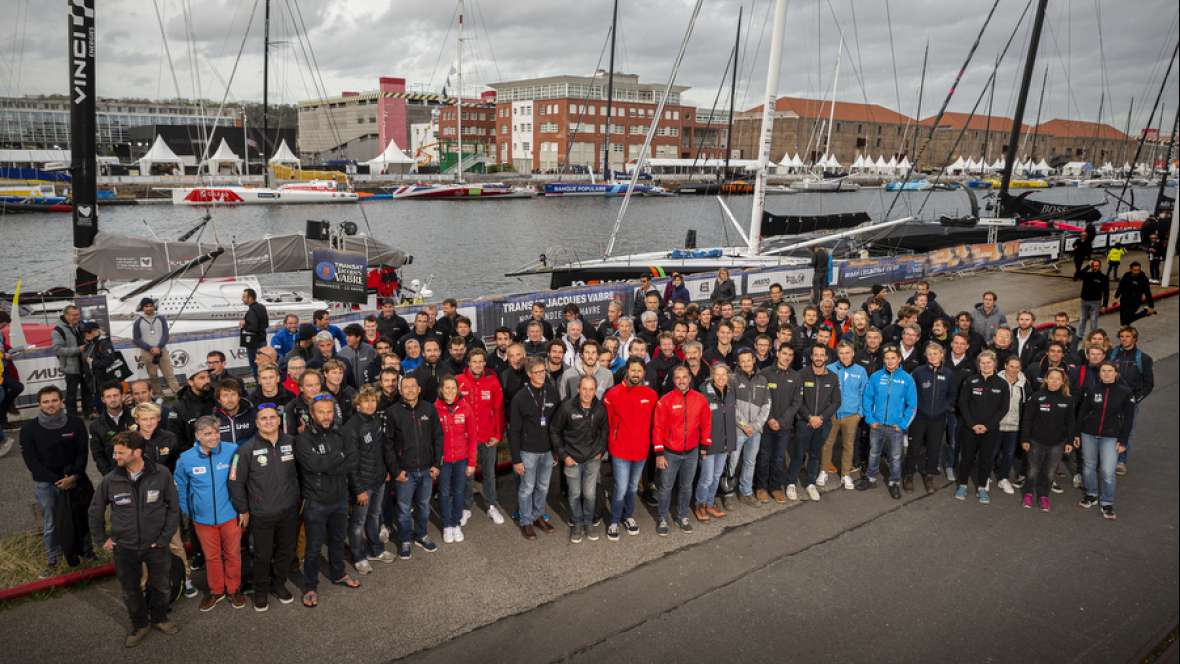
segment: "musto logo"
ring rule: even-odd
[[[334,264],[329,261],[322,261],[316,265],[315,270],[316,276],[322,281],[328,282],[335,281],[336,277],[336,269]]]
[[[182,349],[170,350],[170,360],[174,369],[180,369],[186,367],[190,361],[190,357],[188,352]]]

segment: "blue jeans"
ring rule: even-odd
[[[426,537],[430,509],[429,504],[433,482],[428,470],[406,470],[406,481],[396,483],[396,488],[398,508],[397,513],[398,535],[399,542],[404,543]]]
[[[664,456],[668,466],[660,474],[658,501],[658,513],[661,519],[667,519],[669,515],[671,496],[674,487],[678,484],[677,499],[677,517],[682,518],[688,518],[694,479],[700,452],[696,449],[683,453],[665,451]]]
[[[385,492],[385,484],[367,490],[368,501],[366,505],[353,504],[349,520],[350,542],[351,555],[354,563],[364,560],[369,556],[376,556],[384,551],[384,547],[380,541],[379,536],[382,513],[382,499]]]
[[[762,433],[760,445],[756,457],[756,469],[753,485],[755,489],[762,489],[768,491],[784,489],[785,475],[785,458],[790,439],[790,429],[789,424],[784,424],[778,432],[766,428]]]
[[[518,488],[518,501],[519,521],[521,525],[531,524],[538,519],[545,513],[547,494],[552,474],[553,456],[549,452],[539,453],[533,453],[521,450],[521,460],[525,469]]]
[[[725,469],[731,455],[721,454],[709,454],[699,459],[699,477],[696,487],[695,499],[697,504],[713,507],[720,479]],[[732,455],[740,455],[740,448],[732,453]]]
[[[61,551],[55,534],[54,513],[57,499],[60,495],[60,491],[52,482],[35,482],[35,496],[43,515],[43,543],[48,565],[53,566],[57,564]]]
[[[459,527],[463,512],[466,480],[467,459],[444,463],[439,478],[439,503],[443,527]]]
[[[576,526],[590,527],[594,521],[598,478],[602,462],[600,459],[591,459],[582,463],[577,463],[572,466],[563,466],[563,472],[568,488],[568,496],[572,523]]]
[[[635,499],[638,485],[642,476],[645,460],[633,461],[625,460],[612,456],[611,460],[614,483],[614,489],[611,496],[611,524],[618,524],[634,515],[635,508]]]
[[[1099,496],[1099,502],[1101,506],[1113,505],[1116,487],[1117,439],[1113,437],[1100,437],[1083,433],[1080,436],[1082,445],[1083,467],[1083,482],[1085,494],[1089,496]]]
[[[889,465],[890,471],[889,484],[895,484],[901,480],[902,456],[905,438],[905,432],[883,424],[870,431],[870,450],[868,467],[866,473],[868,479],[875,480],[877,476],[884,445],[888,445]]]
[[[791,446],[790,464],[787,473],[787,484],[796,484],[803,465],[803,456],[807,456],[807,463],[802,485],[808,486],[814,483],[818,475],[822,449],[831,427],[831,420],[827,418],[819,429],[814,429],[805,421],[798,421]]]
[[[1011,470],[1014,464],[1016,449],[1019,442],[1020,431],[1000,431],[1000,447],[997,455],[996,472],[997,481],[1006,479],[1011,480]]]
[[[736,440],[737,444],[737,449],[729,454],[728,460],[730,476],[738,472],[738,462],[741,461],[738,489],[739,494],[745,496],[753,496],[754,486],[754,479],[758,455],[760,448],[761,433],[757,432],[750,436],[746,436],[739,430]],[[713,504],[710,499],[709,505]]]
[[[316,591],[320,569],[320,553],[325,543],[328,547],[330,581],[338,581],[346,575],[344,557],[344,543],[347,535],[348,513],[348,500],[343,499],[334,503],[322,503],[308,500],[304,501],[303,518],[306,537],[306,545],[304,559],[304,592]]]

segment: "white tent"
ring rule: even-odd
[[[898,163],[895,155],[891,157],[887,164],[887,168],[890,175],[896,175],[898,172]]]
[[[838,169],[842,167],[833,152],[829,157],[825,168],[830,169]]]
[[[284,139],[282,139],[279,146],[272,157],[267,162],[272,165],[278,164],[293,165],[298,169],[302,162],[295,156],[288,146]]]
[[[1062,175],[1075,177],[1088,174],[1093,170],[1093,166],[1091,163],[1082,161],[1070,161],[1062,167]]]
[[[210,174],[220,174],[223,166],[226,166],[230,172],[236,172],[240,175],[242,168],[242,160],[232,150],[229,146],[224,136],[213,156],[206,160],[201,166],[207,169]]]
[[[1111,162],[1108,161],[1103,163],[1100,170],[1105,175],[1113,175],[1115,171],[1114,167]]]
[[[990,171],[995,172],[1000,172],[1005,168],[1006,164],[1004,159],[999,158],[993,162],[989,168]]]
[[[798,153],[795,153],[791,160],[790,165],[792,169],[799,170],[803,169],[805,165]]]
[[[865,161],[863,156],[858,153],[854,162],[850,168],[850,172],[851,171],[859,172],[865,169]]]
[[[1052,169],[1045,159],[1043,158],[1034,165],[1031,165],[1028,169],[1029,174],[1039,176],[1046,176],[1050,174]]]
[[[151,174],[152,166],[159,164],[172,164],[171,174],[183,174],[184,164],[183,160],[179,157],[169,148],[160,135],[157,135],[153,145],[145,155],[139,159],[139,166],[141,174],[147,175]]]
[[[875,169],[877,173],[883,175],[887,174],[889,168],[887,162],[883,159],[883,155],[879,155],[874,165]]]
[[[899,171],[903,173],[907,171],[911,168],[912,164],[908,159],[908,157],[903,157],[903,158],[897,167]]]
[[[382,153],[370,161],[364,162],[370,168],[370,174],[376,175],[383,174],[390,170],[401,172],[407,172],[416,163],[401,150],[392,138]]]
[[[949,175],[961,175],[966,168],[966,163],[960,155],[953,163],[945,167],[944,172]]]

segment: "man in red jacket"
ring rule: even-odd
[[[661,398],[656,406],[652,441],[656,458],[656,466],[661,472],[658,502],[659,520],[657,526],[657,534],[664,537],[669,533],[668,522],[671,492],[679,479],[679,487],[677,498],[677,524],[684,533],[691,533],[693,528],[688,517],[695,473],[699,455],[704,454],[703,447],[711,445],[711,412],[706,397],[692,388],[691,373],[682,365],[676,367],[672,374],[673,390]]]
[[[481,475],[481,492],[486,503],[488,516],[497,525],[504,524],[504,518],[497,504],[496,481],[495,469],[498,443],[503,439],[505,418],[502,388],[498,378],[487,369],[487,351],[478,347],[470,350],[467,357],[467,369],[456,378],[460,392],[475,411],[475,422],[476,440],[478,444],[477,466]],[[473,504],[473,480],[466,483],[465,507],[461,521],[465,526]]]
[[[656,391],[644,385],[646,368],[641,358],[633,357],[628,360],[624,372],[624,380],[606,392],[603,399],[608,415],[609,440],[608,447],[611,459],[614,487],[611,496],[611,519],[607,529],[608,541],[618,541],[621,523],[631,535],[639,534],[638,522],[633,518],[636,493],[651,443],[652,418],[658,399]]]

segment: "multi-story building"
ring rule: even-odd
[[[805,163],[812,163],[824,156],[830,128],[830,146],[826,151],[845,165],[852,163],[856,155],[900,155],[905,153],[908,139],[914,128],[912,119],[879,105],[837,101],[833,107],[830,101],[781,96],[776,101],[772,117],[771,160],[778,162],[786,155],[798,154]],[[757,158],[762,112],[760,105],[736,116],[734,122],[734,149],[738,157],[748,159]]]
[[[462,132],[464,161],[464,169],[468,170],[485,161],[495,162],[497,137],[496,126],[496,91],[484,91],[478,99],[468,98],[462,100]],[[457,159],[458,142],[459,110],[452,99],[449,104],[440,107],[435,115],[435,137],[438,143],[438,150],[441,167],[445,170]],[[466,161],[470,156],[478,156],[482,159]]]
[[[932,137],[929,132],[937,116],[932,116],[918,122],[920,129],[914,133],[910,148],[925,146],[924,150],[911,149],[911,153],[915,155],[921,152],[919,168],[935,168],[945,162],[952,163],[959,156],[970,157],[977,161],[984,161],[989,165],[1002,160],[1007,151],[1012,124],[1011,118],[996,116],[974,115],[958,112],[945,112]],[[1030,146],[1031,126],[1021,125],[1022,148],[1026,149]]]
[[[1055,166],[1071,161],[1085,161],[1101,167],[1106,161],[1120,167],[1125,161],[1131,161],[1135,154],[1137,139],[1107,124],[1077,120],[1053,119],[1038,126],[1035,131],[1036,152],[1035,158],[1042,158]],[[1142,154],[1141,161],[1145,161],[1148,157]]]
[[[380,154],[392,139],[404,151],[410,147],[410,125],[431,121],[432,112],[442,106],[446,98],[432,94],[407,92],[405,79],[394,77],[380,77],[377,90],[365,92],[345,91],[338,97],[298,102],[299,145],[293,149],[313,161],[336,159],[366,161]]]

